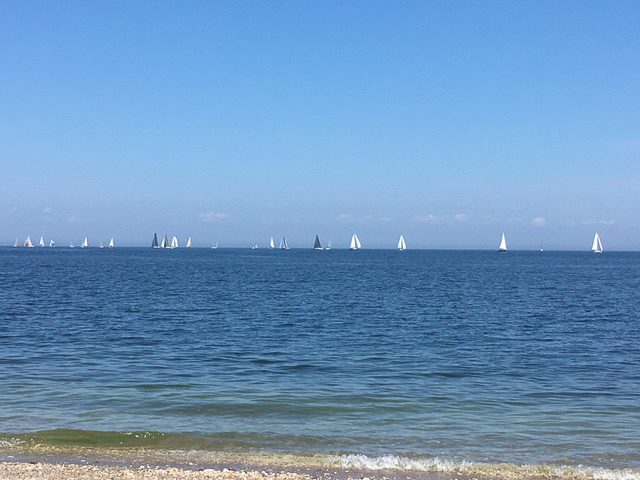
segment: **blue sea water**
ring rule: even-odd
[[[596,255],[586,252],[386,251],[195,249],[158,250],[145,248],[87,249],[1,248],[0,253],[0,451],[39,445],[75,447],[141,447],[162,451],[195,451],[204,454],[267,455],[274,464],[281,458],[366,469],[387,468],[416,471],[476,472],[476,467],[506,464],[511,467],[490,475],[510,477],[513,466],[562,467],[572,472],[607,472],[605,477],[640,478],[640,253],[614,252]]]

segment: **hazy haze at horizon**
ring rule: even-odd
[[[357,232],[365,247],[393,247],[402,233],[411,248],[496,248],[504,230],[511,249],[536,249],[543,238],[547,249],[588,249],[597,230],[607,249],[640,249],[640,92],[640,9],[635,2],[404,2],[164,2],[52,3],[28,1],[0,5],[0,101],[0,244],[54,237],[60,246],[87,236],[94,245],[115,236],[117,244],[148,245],[154,232],[178,236],[182,244],[192,235],[195,245],[249,246],[285,236],[292,247],[311,247],[315,234],[343,249]]]

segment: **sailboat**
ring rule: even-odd
[[[403,251],[407,249],[406,243],[404,238],[403,235],[401,235],[398,242],[397,248],[399,251]]]
[[[45,243],[42,235],[39,242],[39,247],[44,247],[45,245]]]
[[[540,252],[544,252],[543,244],[543,240],[541,240],[541,243]]]
[[[176,236],[173,236],[171,243],[171,248],[178,248],[178,240]]]
[[[320,242],[318,235],[316,234],[315,238],[314,247],[313,245],[314,250],[323,250],[323,249]]]
[[[18,247],[19,243],[19,239],[17,237],[16,240],[14,244],[14,247]]]
[[[186,248],[191,248],[192,246],[192,240],[190,236],[187,241]]]
[[[507,250],[506,238],[504,233],[503,231],[500,244],[498,248],[498,252],[506,252]]]
[[[252,249],[258,249],[258,242],[255,242],[254,247],[253,245]]]
[[[110,240],[110,241],[108,245],[109,248],[114,248],[114,241],[113,236]]]
[[[594,237],[593,244],[591,249],[593,253],[599,253],[599,254],[603,253],[603,247],[598,233],[596,232]]]
[[[357,235],[355,233],[352,237],[349,249],[352,251],[356,251],[360,249],[361,248],[361,244]]]
[[[213,243],[211,248],[213,249],[217,249],[218,247],[218,242],[216,241],[214,245]]]
[[[330,242],[329,240],[325,249],[325,250],[329,251],[327,250],[331,250],[332,244],[331,240]]]
[[[102,242],[99,243],[99,248],[102,249],[104,248],[104,246]]]
[[[70,245],[69,248],[75,248],[73,243],[74,242],[70,241]]]
[[[275,247],[275,245],[273,237],[271,237],[270,240],[268,248],[270,249],[274,249]]]
[[[289,247],[288,245],[285,237],[283,237],[280,243],[279,248],[281,249],[285,249],[285,250],[289,249]]]
[[[51,239],[49,245],[49,247],[55,247],[55,243],[53,239]]]
[[[88,246],[88,240],[86,236],[81,244],[81,248],[87,248]]]
[[[29,248],[33,248],[34,246],[30,238],[30,236],[28,236],[25,241],[24,244],[24,246]]]
[[[167,234],[165,234],[165,236],[162,241],[160,247],[160,248],[167,249],[165,248],[170,248],[170,245]]]
[[[157,233],[154,233],[154,234],[151,246],[153,248],[159,248],[158,238],[157,237]]]

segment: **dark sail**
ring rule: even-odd
[[[157,235],[158,234],[154,233],[153,239],[151,247],[154,248],[158,248],[158,242]]]
[[[320,242],[319,239],[318,235],[316,235],[315,240],[314,246],[313,248],[317,250],[322,250],[322,247]]]

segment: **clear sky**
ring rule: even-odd
[[[640,1],[625,1],[243,1],[0,1],[0,245],[42,236],[64,244],[87,236],[94,245],[113,236],[120,245],[149,245],[154,232],[193,238],[194,245],[248,246],[285,235],[292,247],[312,247],[316,232],[323,243],[346,248],[352,234],[357,232],[364,247],[393,247],[403,233],[410,248],[496,248],[504,230],[511,249],[537,249],[543,237],[547,249],[589,249],[595,231],[599,232],[606,249],[640,249]]]

